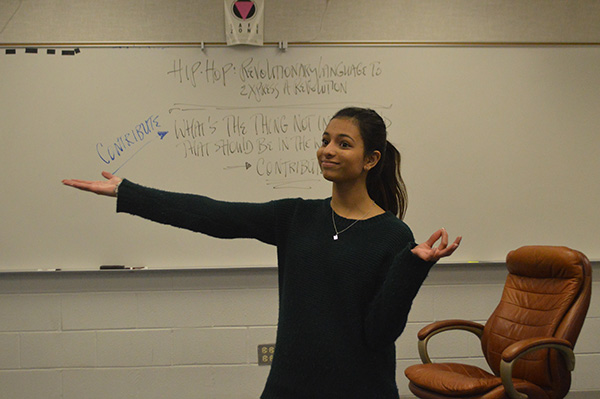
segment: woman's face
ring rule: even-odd
[[[317,158],[324,177],[329,181],[338,182],[345,182],[355,180],[359,178],[365,178],[368,171],[373,165],[371,165],[370,157],[365,157],[364,143],[357,125],[353,119],[347,118],[335,118],[330,121],[322,137],[322,145],[317,151]]]

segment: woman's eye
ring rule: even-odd
[[[340,146],[343,148],[348,148],[351,146],[346,142],[342,142],[341,144],[340,142]]]

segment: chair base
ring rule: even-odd
[[[449,396],[426,390],[410,382],[409,384],[409,388],[412,393],[419,398],[424,399],[510,399],[502,386],[496,388],[491,391],[481,394],[466,396],[462,395],[458,396]],[[528,399],[551,399],[545,392],[538,387],[528,384],[517,384],[516,382],[515,387],[521,392],[528,395]]]

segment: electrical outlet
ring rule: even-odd
[[[275,344],[261,344],[263,345],[258,345],[258,365],[260,366],[267,365],[271,365],[275,348]]]

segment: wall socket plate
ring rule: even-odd
[[[258,364],[259,366],[270,365],[272,364],[273,356],[275,349],[275,344],[260,344],[262,345],[258,345]]]

